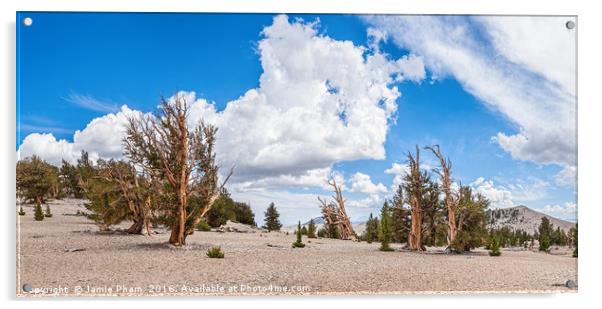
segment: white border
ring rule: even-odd
[[[203,298],[201,303],[198,298],[169,298],[135,299],[145,304],[133,304],[131,299],[105,299],[84,304],[72,300],[50,300],[56,305],[65,308],[79,308],[84,305],[99,308],[116,305],[162,307],[170,305],[165,302],[177,300],[176,305],[191,307],[255,306],[268,307],[306,308],[312,305],[304,301],[322,302],[331,307],[365,308],[378,306],[413,307],[461,307],[506,308],[510,306],[541,308],[568,308],[601,302],[597,294],[600,286],[600,232],[597,224],[602,218],[601,210],[602,204],[596,193],[600,191],[600,161],[601,103],[599,76],[601,48],[599,33],[602,28],[602,11],[596,10],[595,1],[567,0],[563,1],[532,1],[518,0],[492,1],[446,0],[372,0],[368,1],[316,0],[295,1],[291,0],[269,0],[257,1],[247,0],[213,1],[173,0],[165,1],[151,0],[137,1],[115,0],[92,1],[64,0],[23,0],[17,1],[1,1],[2,37],[0,49],[3,73],[0,77],[0,92],[2,96],[2,128],[4,144],[1,163],[3,174],[0,194],[3,198],[2,211],[4,246],[2,256],[1,291],[5,305],[27,308],[37,306],[47,301],[24,301],[15,299],[15,225],[14,204],[15,116],[15,11],[126,11],[155,12],[229,12],[320,13],[459,14],[578,15],[579,107],[578,111],[579,123],[579,221],[580,229],[579,294],[535,295],[459,295],[379,296],[265,297],[241,297]]]

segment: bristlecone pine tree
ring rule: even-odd
[[[313,218],[309,221],[307,229],[307,234],[308,238],[317,238],[316,235],[316,225],[314,220]]]
[[[335,226],[338,238],[345,240],[357,240],[357,238],[354,231],[349,217],[346,212],[345,201],[342,195],[342,189],[340,185],[339,186],[333,176],[327,183],[332,187],[335,194],[332,196],[333,202],[328,203],[323,199],[319,197],[318,198],[320,205],[326,224],[329,228],[329,233],[331,238],[334,238],[331,232],[331,229],[334,234]]]
[[[57,177],[56,172],[57,174],[56,168],[45,161],[34,155],[33,157],[18,161],[16,167],[16,183],[17,195],[25,200],[40,204],[45,202],[45,198],[52,195],[53,185],[56,181]]]
[[[40,203],[38,202],[36,202],[34,210],[34,218],[36,221],[40,221],[44,220],[44,214]]]
[[[441,153],[439,145],[435,145],[431,147],[426,147],[427,150],[431,150],[434,155],[436,156],[440,163],[440,167],[437,171],[437,174],[440,176],[442,189],[445,194],[445,203],[447,210],[448,227],[447,232],[447,243],[449,248],[454,241],[457,233],[456,221],[455,216],[455,205],[452,193],[451,188],[452,181],[451,174],[452,163],[449,158],[445,159]]]
[[[123,161],[115,161],[111,160],[107,162],[99,161],[100,170],[97,178],[101,178],[113,185],[120,195],[121,208],[122,207],[130,211],[126,213],[133,223],[126,231],[130,234],[140,234],[149,236],[151,232],[150,216],[152,199],[156,199],[153,195],[153,191],[159,191],[158,182],[143,175],[139,175],[134,166]]]
[[[301,248],[305,247],[305,245],[302,241],[302,234],[300,220],[296,231],[296,240],[292,245],[293,248]]]
[[[281,229],[282,225],[279,220],[279,214],[276,208],[274,203],[272,202],[266,210],[264,214],[265,216],[265,225],[262,227],[270,231],[278,231]]]
[[[220,186],[218,178],[218,167],[216,163],[214,150],[217,128],[211,125],[206,125],[201,121],[193,126],[189,126],[189,105],[183,96],[179,94],[169,100],[162,99],[157,115],[146,115],[138,117],[131,117],[127,126],[127,133],[124,139],[125,153],[131,163],[144,170],[145,174],[161,183],[157,186],[161,201],[157,210],[163,213],[167,222],[171,227],[171,234],[168,242],[176,247],[186,245],[186,237],[194,232],[195,228],[212,206],[219,196],[231,174],[232,169]],[[188,201],[193,195],[200,202],[189,205]]]
[[[483,245],[483,240],[486,239],[487,233],[486,225],[487,221],[486,209],[488,208],[489,202],[485,197],[480,194],[473,194],[471,188],[467,186],[461,186],[458,193],[458,199],[456,207],[457,223],[456,221],[457,230],[457,234],[455,239],[451,246],[456,252],[464,252]]]
[[[387,201],[385,201],[381,210],[381,216],[379,234],[379,239],[381,243],[379,250],[382,251],[393,251],[390,245],[392,239],[391,220],[390,209]]]
[[[423,245],[422,238],[423,208],[422,200],[424,188],[424,175],[420,168],[420,150],[418,146],[416,146],[416,152],[413,156],[409,151],[407,155],[410,172],[405,177],[405,192],[407,193],[411,211],[411,225],[408,240],[408,246],[410,250],[416,250],[425,251],[426,247]]]

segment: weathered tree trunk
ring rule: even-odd
[[[151,198],[148,194],[145,200],[144,205],[138,205],[137,210],[134,214],[134,220],[133,218],[134,223],[128,228],[127,233],[132,234],[140,234],[144,235],[149,236],[151,235],[150,212]]]
[[[412,250],[425,250],[425,249],[422,243],[422,210],[418,200],[416,197],[411,197],[411,228],[408,240],[409,242],[409,248]]]
[[[410,190],[408,191],[411,210],[411,227],[408,239],[408,244],[410,249],[423,251],[426,249],[422,242],[422,225],[423,221],[422,206],[423,182],[423,177],[421,173],[419,160],[420,158],[419,149],[416,145],[416,153],[414,157],[411,153],[408,153],[408,157],[410,169],[410,173],[409,178],[410,182],[409,186]]]
[[[336,223],[338,225],[339,235],[340,239],[351,240],[357,240],[351,223],[349,217],[346,212],[345,206],[345,202],[343,198],[341,188],[336,182],[334,178],[327,182],[329,185],[333,187],[335,194],[333,198],[336,203],[332,205],[332,210],[330,204],[326,204],[326,202],[318,198],[323,205],[322,208],[330,213],[331,215],[333,211],[336,218],[337,218]],[[328,224],[335,224],[332,222]],[[328,217],[330,218],[330,214]]]
[[[172,237],[170,237],[170,243],[175,246],[180,246],[185,245],[185,239],[187,235],[186,231],[187,209],[188,181],[189,172],[188,161],[189,150],[188,147],[188,128],[186,122],[186,113],[178,113],[177,118],[176,119],[180,138],[179,145],[180,149],[178,151],[179,154],[178,163],[180,173],[179,186],[179,193],[180,205],[178,212],[177,229],[172,229],[172,233]],[[175,236],[174,232],[178,232]]]
[[[445,203],[447,208],[448,214],[448,227],[447,240],[448,248],[453,243],[455,239],[457,234],[457,230],[455,214],[455,210],[453,198],[451,190],[451,168],[452,164],[449,159],[446,160],[441,153],[438,145],[434,145],[436,146],[426,148],[431,150],[435,156],[439,159],[441,168],[440,169],[439,174],[445,195]]]

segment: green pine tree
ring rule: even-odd
[[[376,240],[378,240],[379,228],[379,223],[378,218],[374,218],[371,212],[368,220],[366,224],[366,231],[364,232],[364,236],[365,240],[369,243],[371,243]]]
[[[307,233],[308,238],[317,238],[316,235],[316,226],[314,220],[315,219],[311,219],[308,224]]]
[[[547,217],[542,217],[541,222],[538,228],[539,242],[539,251],[548,251],[550,247],[552,241],[553,225],[552,225]]]
[[[394,251],[390,246],[391,241],[392,237],[391,220],[391,216],[389,206],[386,200],[381,210],[381,217],[380,224],[379,237],[381,244],[380,250],[383,251]]]
[[[264,222],[265,220],[265,225],[262,227],[270,231],[278,231],[281,229],[282,225],[279,220],[279,214],[276,208],[274,203],[272,202],[264,213],[265,217]]]
[[[21,216],[24,216],[26,214],[22,207],[23,206],[20,206],[18,214]]]
[[[44,214],[40,203],[38,202],[36,202],[34,212],[34,219],[37,221],[42,221],[44,218]]]
[[[293,248],[301,248],[305,247],[305,245],[302,241],[302,230],[301,225],[299,220],[298,226],[296,232],[296,240],[292,245]]]

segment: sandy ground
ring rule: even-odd
[[[295,236],[282,233],[234,233],[196,232],[187,239],[188,245],[183,249],[173,248],[166,244],[169,234],[156,234],[150,237],[131,235],[102,235],[97,233],[98,228],[84,217],[70,215],[83,208],[80,201],[67,200],[50,203],[54,217],[39,222],[33,221],[33,209],[30,205],[23,206],[27,214],[19,217],[17,289],[21,295],[94,295],[136,295],[295,294],[386,294],[436,292],[515,292],[538,291],[577,291],[565,287],[564,283],[569,279],[577,282],[577,260],[559,250],[554,254],[515,250],[504,250],[501,257],[491,257],[482,249],[466,255],[444,255],[436,248],[429,248],[428,253],[400,252],[379,252],[377,243],[370,244],[328,239],[303,239],[307,247],[300,249],[290,248]],[[208,259],[204,253],[212,246],[221,246],[225,253],[225,259]],[[26,283],[33,288],[33,292],[23,294],[21,289]],[[86,250],[71,252],[65,250],[74,248]]]

